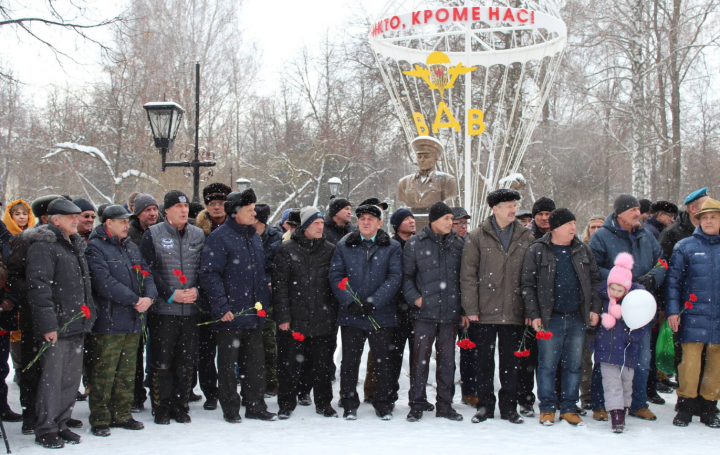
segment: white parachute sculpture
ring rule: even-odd
[[[458,181],[462,204],[475,220],[484,219],[489,210],[484,202],[488,192],[500,187],[521,187],[525,180],[517,172],[534,128],[543,113],[543,109],[567,42],[567,29],[552,2],[482,0],[390,0],[378,19],[371,27],[369,38],[385,84],[393,101],[408,142],[420,135],[433,135],[446,145],[442,163],[445,171],[455,175]]]

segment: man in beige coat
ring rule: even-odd
[[[481,226],[468,234],[463,250],[461,268],[461,284],[462,306],[471,323],[479,324],[478,330],[471,331],[478,350],[478,397],[477,412],[472,419],[472,423],[478,423],[494,417],[495,399],[493,383],[495,367],[494,358],[496,340],[499,347],[500,377],[501,385],[499,396],[500,417],[513,423],[522,423],[523,419],[517,412],[518,359],[514,355],[520,345],[524,329],[524,305],[520,290],[522,265],[526,250],[534,240],[532,233],[515,218],[520,193],[509,189],[498,189],[488,194],[487,201],[494,214],[487,218]]]

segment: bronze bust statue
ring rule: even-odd
[[[411,209],[413,213],[425,213],[433,203],[440,201],[444,202],[458,195],[456,178],[451,175],[436,170],[436,163],[442,156],[444,150],[442,144],[435,138],[428,136],[420,136],[413,140],[411,145],[416,154],[419,169],[417,173],[405,176],[399,181],[398,190],[398,199]]]

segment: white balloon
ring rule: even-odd
[[[645,290],[638,290],[630,291],[623,299],[621,306],[623,320],[628,327],[632,330],[640,328],[649,323],[654,317],[656,312],[657,304],[652,294]]]

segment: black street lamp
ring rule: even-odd
[[[159,149],[162,157],[162,172],[168,167],[193,167],[193,202],[199,202],[199,176],[201,167],[212,167],[217,164],[213,161],[199,161],[199,97],[200,75],[200,65],[196,62],[196,107],[195,130],[194,160],[181,162],[166,162],[166,155],[172,147],[179,128],[180,122],[185,111],[181,106],[172,102],[154,102],[146,103],[143,107],[147,112],[154,140],[155,147]]]

